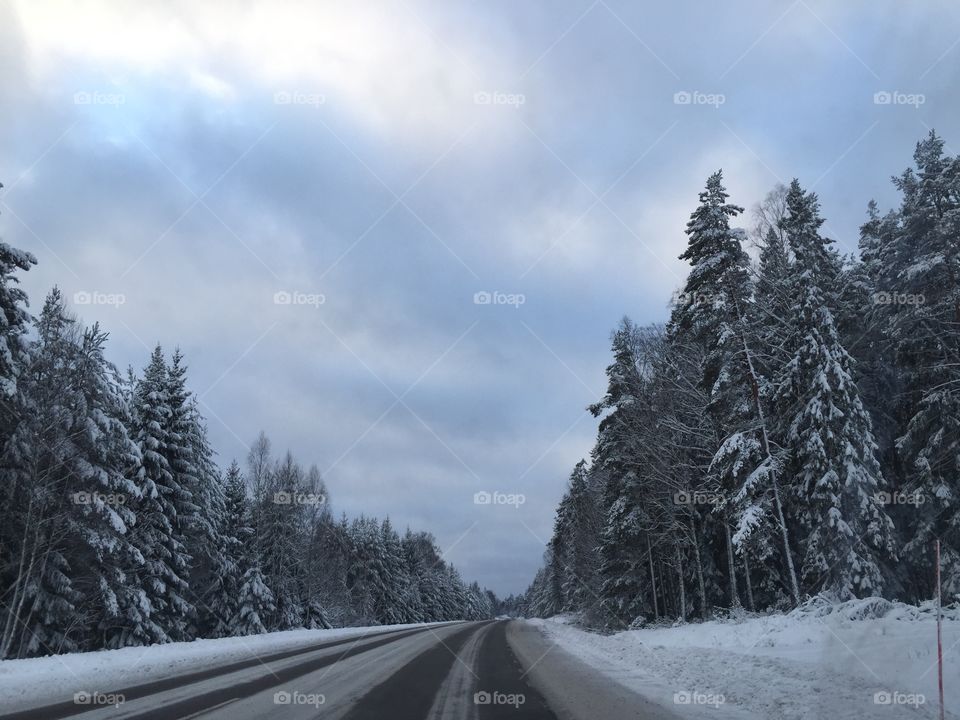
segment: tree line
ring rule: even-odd
[[[720,171],[710,176],[686,227],[687,245],[680,257],[691,269],[664,325],[638,326],[625,317],[613,333],[607,393],[589,409],[601,420],[590,461],[577,464],[558,508],[544,563],[522,601],[526,613],[541,616],[575,611],[590,625],[620,629],[662,619],[704,618],[742,610],[790,609],[816,595],[834,601],[878,595],[916,603],[935,595],[934,540],[942,543],[943,593],[948,600],[960,598],[960,158],[944,153],[944,141],[933,132],[915,146],[914,165],[892,180],[900,196],[899,207],[884,213],[871,200],[859,239],[859,253],[844,256],[825,235],[818,197],[796,181],[776,187],[756,208],[749,231],[733,226],[744,209],[729,202]]]
[[[121,374],[105,357],[107,334],[96,324],[86,327],[69,311],[57,287],[49,293],[37,318],[32,317],[16,275],[37,263],[32,254],[0,244],[0,659],[306,628],[489,618],[497,602],[493,593],[464,582],[428,532],[398,532],[388,519],[333,517],[324,482],[316,466],[305,469],[289,453],[275,458],[263,433],[252,446],[244,470],[235,460],[224,473],[217,465],[197,399],[187,386],[187,366],[179,350],[168,357],[157,346],[143,372]]]

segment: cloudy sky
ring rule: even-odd
[[[522,591],[538,565],[569,470],[590,451],[596,424],[584,408],[602,395],[610,329],[625,312],[641,323],[664,320],[670,294],[682,281],[683,226],[707,174],[722,166],[735,202],[750,207],[775,184],[796,176],[820,193],[831,237],[852,251],[867,199],[889,206],[896,198],[887,178],[907,166],[914,143],[934,126],[952,147],[960,147],[960,5],[953,1],[627,2],[620,0],[277,2],[0,1],[0,236],[40,260],[24,281],[36,309],[49,287],[58,283],[84,319],[99,319],[112,334],[111,357],[120,366],[142,366],[153,344],[182,347],[222,462],[242,457],[259,430],[324,472],[337,512],[389,514],[397,525],[431,530],[464,574],[502,593]],[[474,492],[523,493],[520,507],[475,505]],[[482,292],[497,293],[488,305],[474,302]]]

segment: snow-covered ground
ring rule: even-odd
[[[337,640],[355,638],[386,631],[421,627],[425,624],[346,628],[327,630],[297,630],[252,636],[217,639],[203,639],[187,642],[19,660],[0,661],[0,713],[71,700],[76,692],[114,693],[131,686],[200,670],[263,657],[277,653]]]
[[[938,713],[935,616],[932,605],[917,607],[870,598],[838,605],[816,604],[787,615],[751,616],[741,619],[626,631],[606,636],[578,629],[566,618],[534,620],[556,644],[627,687],[687,718],[729,718],[862,720],[876,718],[936,718]],[[945,698],[948,718],[960,718],[960,611],[946,611],[943,627]]]

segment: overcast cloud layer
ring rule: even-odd
[[[707,175],[722,166],[734,201],[749,207],[777,182],[796,177],[821,195],[829,235],[852,252],[867,200],[895,201],[888,177],[907,166],[914,142],[935,126],[953,148],[960,146],[960,5],[954,2],[624,2],[618,0],[451,2],[67,2],[0,1],[0,236],[40,259],[25,281],[35,309],[55,282],[70,300],[123,295],[123,305],[78,305],[75,310],[111,330],[111,359],[142,368],[154,343],[183,348],[222,463],[242,457],[259,430],[323,471],[337,512],[390,515],[396,524],[431,530],[465,576],[503,593],[524,590],[539,563],[557,503],[574,462],[589,454],[596,425],[584,408],[605,390],[609,330],[625,312],[641,323],[665,320],[668,300],[683,278],[684,225]],[[526,495],[521,507],[474,505],[474,493],[485,490]],[[523,305],[474,303],[474,294],[523,294]]]

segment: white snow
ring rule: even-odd
[[[785,720],[860,720],[868,718],[937,718],[938,709],[935,614],[931,604],[918,607],[873,598],[834,605],[815,603],[787,615],[749,616],[737,619],[633,630],[607,635],[588,632],[573,625],[570,617],[533,621],[560,647],[639,694],[675,711],[682,718],[755,718]],[[947,718],[960,718],[960,610],[946,610],[943,625],[944,675]]]
[[[8,712],[71,700],[75,692],[91,692],[114,693],[129,687],[169,677],[243,661],[325,642],[364,636],[372,633],[446,623],[421,624],[344,628],[328,630],[296,630],[222,639],[202,639],[186,642],[83,653],[76,653],[30,659],[0,661],[0,712]]]

